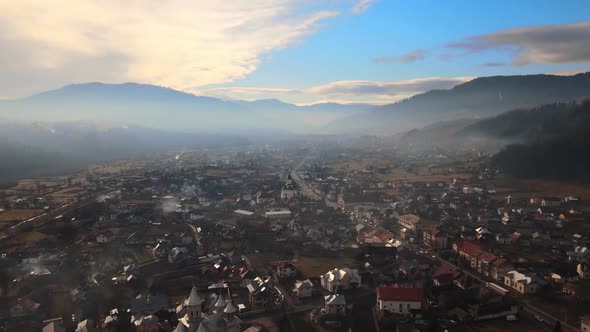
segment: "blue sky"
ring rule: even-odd
[[[506,52],[489,51],[449,60],[440,59],[442,55],[448,52],[445,47],[448,43],[461,40],[466,37],[491,33],[501,30],[531,26],[576,23],[590,20],[590,3],[586,1],[460,1],[428,1],[424,0],[402,1],[381,0],[374,3],[365,13],[358,15],[349,13],[331,20],[326,27],[300,44],[267,56],[256,71],[241,81],[220,86],[274,86],[305,89],[310,86],[326,84],[334,81],[359,80],[392,81],[432,77],[458,77],[550,73],[566,70],[581,70],[590,69],[589,63],[566,63],[554,64],[534,63],[524,66],[482,66],[486,63],[509,63],[512,55]],[[424,60],[408,63],[399,62],[375,63],[370,60],[379,57],[392,57],[409,53],[415,50],[427,51]]]
[[[148,2],[132,5],[120,5],[113,1],[80,0],[76,6],[64,2],[65,13],[59,13],[59,1],[52,3],[54,10],[47,10],[43,1],[34,1],[26,7],[14,2],[0,4],[0,41],[8,51],[0,59],[0,97],[18,97],[75,82],[93,81],[118,82],[133,81],[167,86],[190,92],[226,98],[247,99],[277,98],[289,102],[304,104],[326,101],[387,103],[419,93],[429,88],[448,88],[477,76],[547,73],[569,74],[590,69],[590,28],[590,2],[581,0],[557,1],[379,0],[235,0],[229,6],[210,1],[172,2],[164,4]],[[32,52],[41,56],[42,62],[30,60]]]

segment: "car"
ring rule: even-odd
[[[541,322],[545,322],[545,320],[541,317],[539,315],[535,315],[534,317],[537,321]]]
[[[507,317],[506,315],[506,320],[509,321],[514,321],[518,320],[517,316],[515,315],[508,315]]]

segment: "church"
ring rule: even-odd
[[[296,187],[296,185],[290,174],[289,174],[287,178],[287,180],[284,186],[282,187],[281,192],[281,198],[283,201],[287,201],[291,199],[296,197],[298,195],[298,191]]]
[[[241,330],[240,326],[241,320],[236,316],[237,310],[228,294],[227,300],[221,292],[215,302],[208,308],[204,308],[205,300],[200,297],[194,285],[187,300],[182,305],[177,308],[177,312],[185,312],[185,315],[181,318],[174,332],[238,332]]]

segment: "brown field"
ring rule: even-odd
[[[494,320],[489,320],[475,323],[473,326],[480,332],[498,332],[521,331],[538,331],[538,325],[536,323],[521,319],[517,321],[507,321],[504,319],[492,319]]]
[[[208,169],[206,173],[207,176],[216,177],[224,177],[228,175],[229,173],[229,172],[225,170],[213,169]]]
[[[318,257],[300,256],[294,263],[296,267],[301,273],[304,278],[317,277],[327,272],[332,269],[345,267],[356,268],[358,264],[356,260],[348,257]]]
[[[43,213],[43,210],[39,209],[13,209],[0,213],[0,222],[22,221]]]
[[[492,181],[498,193],[491,198],[502,200],[509,194],[512,196],[512,199],[522,199],[534,197],[556,197],[577,196],[581,198],[583,202],[580,207],[582,211],[590,212],[590,185],[570,183],[551,180],[524,180],[500,177]]]

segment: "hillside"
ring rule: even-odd
[[[590,142],[590,100],[580,102],[555,104],[546,106],[527,112],[517,111],[508,113],[489,122],[476,124],[479,130],[488,125],[486,129],[487,134],[494,137],[511,138],[523,138],[522,142],[509,145],[493,157],[492,164],[510,174],[524,178],[543,178],[576,181],[590,182],[590,156],[586,142]]]
[[[396,103],[378,107],[361,115],[354,115],[334,121],[325,128],[333,132],[377,132],[381,134],[390,134],[415,128],[420,128],[436,122],[452,120],[462,118],[485,117],[518,108],[525,108],[550,103],[566,101],[590,95],[590,72],[573,76],[538,75],[516,76],[498,76],[477,78],[448,90],[433,90]]]

